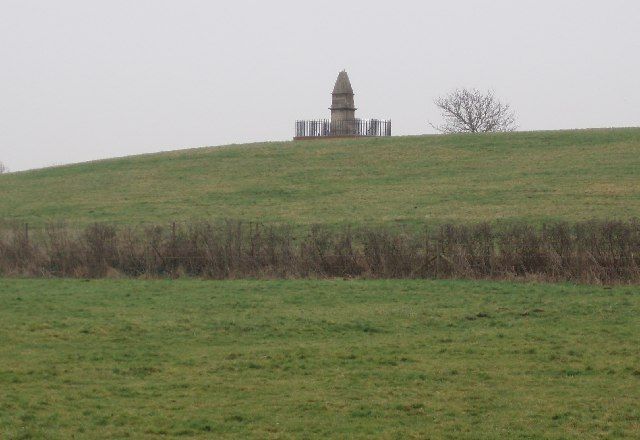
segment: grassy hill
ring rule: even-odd
[[[270,143],[195,149],[93,162],[0,176],[0,219],[40,223],[50,220],[67,219],[81,224],[96,221],[127,223],[165,222],[195,218],[234,218],[302,224],[323,223],[404,223],[517,219],[539,222],[548,219],[628,218],[640,215],[640,128],[472,135],[428,136]]]

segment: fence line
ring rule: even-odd
[[[369,119],[371,120],[356,119],[333,121],[326,119],[321,119],[317,120],[298,120],[295,124],[295,135],[297,138],[310,137],[347,136],[373,136],[377,137],[384,136],[391,136],[391,121],[387,120]]]

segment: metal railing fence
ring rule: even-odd
[[[366,120],[360,119],[344,120],[331,122],[329,119],[320,119],[318,120],[298,120],[295,124],[295,136],[299,138],[306,137],[352,136],[372,136],[376,137],[385,136],[391,136],[391,120],[370,119]]]

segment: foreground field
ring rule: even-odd
[[[595,218],[619,218],[640,217],[640,180],[636,177],[640,164],[640,129],[571,131],[411,137],[274,143],[200,149],[118,159],[0,176],[0,219],[37,224],[50,220],[64,219],[83,224],[99,221],[126,223],[163,223],[198,218],[228,218],[299,224],[361,224],[469,222],[517,219],[536,222],[552,219],[574,221]]]
[[[466,282],[232,281],[54,281],[0,280],[0,438],[152,438],[182,436],[202,437],[306,438],[346,437],[491,439],[500,438],[636,438],[640,428],[640,347],[636,341],[640,322],[640,296],[636,288],[602,288],[553,285]]]

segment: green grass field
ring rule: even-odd
[[[640,293],[633,287],[606,288],[553,285],[438,281],[137,281],[0,280],[0,439],[228,437],[243,438],[342,438],[558,439],[637,438],[640,431]]]
[[[64,219],[81,224],[102,221],[137,224],[206,218],[228,218],[299,224],[376,224],[456,221],[473,222],[482,220],[517,219],[538,222],[550,219],[577,220],[596,218],[626,218],[640,216],[640,129],[626,129],[412,137],[273,143],[199,149],[94,162],[0,176],[0,219],[40,224],[46,221]]]

